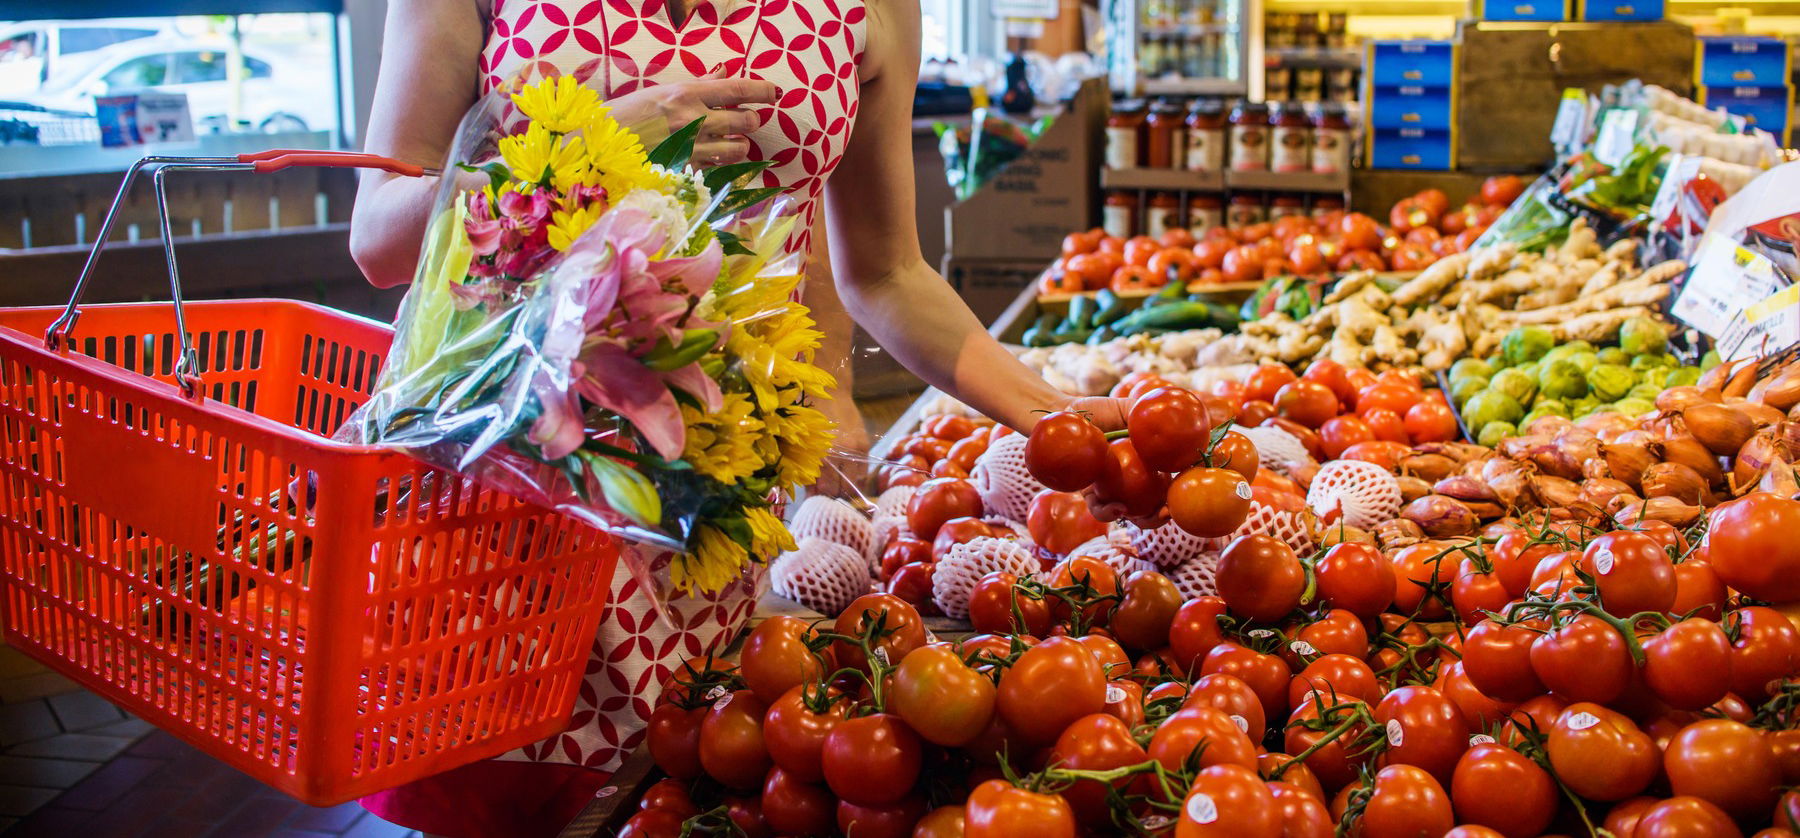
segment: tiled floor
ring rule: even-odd
[[[104,701],[11,648],[0,645],[0,833],[8,838],[38,836],[95,838],[419,838],[419,833],[384,822],[351,803],[329,808],[312,808],[269,788]]]

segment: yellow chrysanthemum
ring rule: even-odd
[[[796,543],[791,533],[781,519],[766,508],[754,507],[745,510],[745,518],[751,530],[752,552],[766,560],[771,559],[781,552],[796,549]]]
[[[652,167],[639,137],[622,126],[602,109],[601,115],[587,123],[583,131],[591,173],[585,183],[604,187],[614,201],[633,190],[662,187],[666,179]]]
[[[686,591],[698,590],[709,594],[722,589],[738,578],[750,555],[738,544],[723,532],[709,525],[703,525],[699,529],[693,552],[676,556],[670,567],[672,580],[679,589]]]
[[[512,96],[512,100],[524,116],[554,134],[569,134],[585,126],[606,111],[601,106],[598,92],[583,85],[571,76],[563,76],[553,79],[547,79],[527,87]]]
[[[540,123],[532,123],[524,133],[500,140],[497,147],[516,181],[537,184],[553,183],[561,188],[580,180],[588,168],[587,155],[583,140],[578,137],[556,137]]]
[[[684,405],[681,409],[686,429],[686,439],[683,458],[699,473],[725,484],[734,484],[760,470],[764,461],[756,453],[755,443],[765,429],[764,422],[752,415],[755,407],[746,394],[730,393],[724,396],[724,404],[717,413],[706,414],[691,406]]]
[[[788,490],[811,484],[817,480],[825,457],[837,435],[835,423],[818,410],[800,403],[801,392],[796,389],[782,390],[783,406],[765,418],[770,432],[778,439],[781,457],[777,465],[779,483]]]
[[[548,229],[548,242],[556,251],[566,251],[580,236],[597,222],[606,208],[598,203],[585,207],[572,210],[558,210],[553,213],[552,222]]]

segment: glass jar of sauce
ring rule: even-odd
[[[1134,236],[1137,226],[1136,219],[1138,202],[1134,193],[1122,190],[1108,191],[1104,199],[1102,210],[1102,227],[1107,235],[1122,240]]]
[[[1181,109],[1173,103],[1166,100],[1159,100],[1151,110],[1146,124],[1147,142],[1147,154],[1146,167],[1163,169],[1180,168],[1185,151],[1185,130]]]
[[[1177,194],[1172,192],[1156,192],[1149,197],[1145,214],[1144,234],[1153,238],[1159,238],[1166,230],[1182,227],[1181,203]]]
[[[1222,226],[1224,222],[1224,202],[1220,196],[1211,194],[1197,194],[1190,197],[1188,208],[1188,226],[1192,234],[1197,238],[1202,236],[1208,231]]]
[[[1260,195],[1249,193],[1239,193],[1231,197],[1227,210],[1227,225],[1235,230],[1261,223],[1267,220],[1267,209]]]
[[[1187,118],[1185,137],[1186,148],[1183,161],[1184,166],[1188,171],[1214,173],[1223,172],[1227,140],[1226,135],[1227,117],[1220,102],[1209,100],[1196,101]]]
[[[1138,168],[1142,163],[1143,130],[1146,123],[1146,110],[1143,101],[1132,100],[1117,102],[1106,123],[1106,167],[1117,170]]]
[[[1313,121],[1313,142],[1311,156],[1311,170],[1318,173],[1337,173],[1347,171],[1350,167],[1350,125],[1343,105],[1334,102],[1324,104],[1319,110]]]
[[[1323,223],[1334,215],[1343,213],[1345,209],[1345,201],[1339,196],[1319,196],[1314,199],[1311,211],[1311,217],[1317,223]]]
[[[1301,103],[1291,102],[1275,106],[1270,117],[1270,169],[1279,172],[1305,172],[1311,169],[1312,122]]]
[[[1229,164],[1233,171],[1258,171],[1267,170],[1270,164],[1269,137],[1269,108],[1262,103],[1242,102],[1234,108],[1229,118],[1231,138]]]
[[[1270,220],[1293,216],[1302,216],[1306,214],[1304,199],[1297,195],[1277,195],[1270,200],[1268,215]]]

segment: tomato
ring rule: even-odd
[[[661,808],[683,813],[683,817],[690,817],[698,812],[684,782],[671,778],[666,778],[653,784],[639,799],[639,808],[644,810]]]
[[[1074,638],[1093,655],[1108,678],[1122,677],[1129,673],[1132,667],[1131,659],[1116,642],[1104,635],[1096,632]]]
[[[1137,398],[1127,414],[1128,432],[1139,455],[1148,467],[1165,472],[1178,472],[1196,463],[1209,442],[1211,428],[1204,403],[1193,393],[1182,388],[1168,387],[1153,390]]]
[[[1393,565],[1373,546],[1359,543],[1344,543],[1330,547],[1316,567],[1318,601],[1331,608],[1346,610],[1364,619],[1372,619],[1392,603],[1396,588]]]
[[[1580,701],[1568,706],[1550,728],[1546,746],[1553,770],[1569,789],[1586,798],[1606,802],[1619,801],[1642,792],[1656,778],[1660,764],[1654,742],[1627,717],[1598,704]]]
[[[837,725],[825,739],[821,761],[827,785],[839,798],[861,806],[883,806],[899,802],[909,794],[918,778],[922,762],[922,746],[919,736],[898,716],[885,712],[846,720]]]
[[[894,672],[892,689],[888,699],[889,708],[903,719],[925,740],[941,746],[960,746],[972,741],[986,729],[994,713],[995,687],[991,681],[966,665],[949,646],[932,645],[915,650],[904,658]]]
[[[1628,799],[1615,804],[1607,813],[1603,823],[1604,828],[1616,836],[1627,838],[1633,835],[1637,824],[1648,810],[1662,801],[1654,797],[1642,796]]]
[[[1456,554],[1446,554],[1435,542],[1423,542],[1402,549],[1392,556],[1395,583],[1393,605],[1395,611],[1402,614],[1415,615],[1426,620],[1442,618],[1449,613],[1446,605],[1457,567]]]
[[[1280,540],[1266,535],[1254,534],[1241,537],[1231,543],[1220,556],[1215,577],[1216,589],[1231,611],[1249,619],[1271,621],[1281,618],[1299,606],[1306,584],[1305,572],[1293,550]]]
[[[839,831],[845,835],[860,838],[912,838],[915,826],[926,814],[927,804],[923,797],[912,795],[895,804],[875,807],[861,806],[845,801],[839,801],[836,808],[836,819]]]
[[[740,661],[740,672],[749,688],[764,702],[773,702],[793,687],[802,683],[816,682],[826,669],[825,662],[808,648],[805,639],[810,636],[808,623],[795,617],[778,614],[760,623],[745,640]]]
[[[1800,600],[1800,540],[1792,535],[1800,529],[1800,502],[1763,492],[1753,492],[1743,497],[1718,506],[1709,514],[1707,534],[1704,541],[1712,568],[1727,585],[1756,599],[1780,603]]]
[[[1227,613],[1224,601],[1218,597],[1209,595],[1195,598],[1184,603],[1178,608],[1169,629],[1169,645],[1172,656],[1185,673],[1195,672],[1214,647],[1225,641],[1218,620]]]
[[[1239,678],[1221,673],[1203,676],[1192,685],[1182,703],[1182,708],[1202,706],[1215,708],[1225,713],[1228,719],[1253,742],[1260,742],[1267,728],[1267,716],[1258,694]]]
[[[873,593],[863,595],[852,602],[836,620],[834,632],[849,637],[861,637],[870,625],[880,621],[884,632],[873,644],[876,654],[885,656],[885,664],[892,665],[900,661],[909,653],[925,644],[925,630],[921,616],[915,607],[891,594]],[[860,647],[838,640],[833,647],[835,658],[841,666],[851,667],[867,671],[869,663]]]
[[[1147,267],[1151,274],[1166,283],[1177,282],[1185,284],[1193,278],[1196,268],[1196,261],[1193,253],[1185,246],[1180,248],[1168,247],[1160,250],[1150,258]]]
[[[1762,732],[1728,719],[1704,719],[1688,726],[1675,736],[1663,754],[1662,765],[1674,794],[1702,798],[1741,820],[1760,817],[1776,803],[1782,780],[1778,763]]]
[[[1307,701],[1307,693],[1316,690],[1325,696],[1328,703],[1335,701],[1338,697],[1352,698],[1371,703],[1379,701],[1383,694],[1374,672],[1364,660],[1347,654],[1326,654],[1311,662],[1289,681],[1288,696],[1290,706],[1298,707]]]
[[[1253,495],[1250,483],[1236,470],[1199,466],[1185,470],[1170,484],[1167,499],[1170,518],[1181,529],[1193,535],[1205,538],[1221,538],[1229,535],[1241,526],[1250,512]]]
[[[1677,617],[1692,616],[1717,622],[1721,619],[1727,606],[1728,590],[1725,584],[1713,571],[1709,562],[1697,555],[1693,555],[1674,567],[1677,594],[1668,612]]]
[[[1332,821],[1320,794],[1289,782],[1267,782],[1267,786],[1273,796],[1281,815],[1283,838],[1331,838],[1334,834]]]
[[[1266,364],[1256,368],[1246,379],[1244,395],[1247,403],[1251,401],[1274,402],[1277,394],[1283,387],[1297,380],[1298,376],[1287,366],[1279,364]]]
[[[744,838],[774,838],[774,834],[761,810],[760,795],[752,796],[728,796],[723,799],[726,809],[726,815]]]
[[[1040,745],[1052,744],[1069,724],[1082,717],[1101,712],[1105,704],[1105,678],[1099,663],[1089,651],[1077,641],[1064,637],[1052,637],[1026,651],[1001,676],[998,688],[998,710],[1007,727],[1025,741]]]
[[[1103,706],[1103,712],[1118,719],[1131,729],[1144,724],[1146,700],[1142,684],[1131,680],[1112,680],[1107,683],[1106,696],[1107,703]]]
[[[1491,560],[1509,596],[1516,598],[1530,590],[1532,573],[1543,558],[1557,552],[1556,547],[1546,543],[1531,543],[1532,536],[1521,530],[1508,533],[1499,539],[1491,554]]]
[[[1644,812],[1632,833],[1633,838],[1734,838],[1743,834],[1727,813],[1705,800],[1686,796],[1678,796],[1657,803]]]
[[[933,810],[926,815],[915,826],[912,838],[964,838],[966,822],[966,808],[961,805],[945,805]]]
[[[1016,575],[1000,571],[985,574],[972,589],[969,604],[969,621],[977,632],[988,634],[1023,633],[1041,637],[1049,632],[1051,624],[1049,608],[1044,600],[1031,598],[1018,593],[1014,587],[1020,581]],[[1023,625],[1015,623],[1015,606],[1019,617],[1023,619]]]
[[[1376,775],[1372,791],[1357,825],[1357,833],[1364,838],[1413,838],[1417,836],[1441,836],[1453,828],[1455,824],[1451,802],[1440,783],[1424,770],[1410,765],[1391,765],[1380,770]]]
[[[1225,254],[1221,268],[1226,281],[1236,283],[1252,282],[1263,279],[1263,266],[1258,247],[1252,245],[1242,245],[1231,249]]]
[[[1130,649],[1143,650],[1159,649],[1169,644],[1170,628],[1183,601],[1180,591],[1165,575],[1152,571],[1138,571],[1126,579],[1121,600],[1112,612],[1108,625],[1120,644]]]
[[[685,780],[697,778],[702,772],[699,754],[701,725],[709,708],[704,706],[692,709],[685,709],[673,704],[663,704],[654,710],[647,722],[645,739],[653,760],[659,769],[674,778]]]
[[[1283,820],[1273,794],[1253,769],[1234,765],[1213,765],[1202,770],[1195,778],[1181,809],[1181,816],[1175,832],[1176,838],[1205,838],[1209,836],[1228,836],[1232,838],[1283,838]]]
[[[1465,824],[1456,827],[1444,834],[1444,838],[1506,838],[1503,834],[1488,827],[1479,825]]]
[[[921,485],[908,503],[907,512],[908,529],[920,539],[929,541],[935,538],[940,527],[947,521],[958,518],[981,516],[983,509],[980,496],[974,485],[965,480],[950,478],[934,478]]]
[[[1076,822],[1071,808],[1060,795],[1038,793],[1016,788],[1004,780],[989,780],[974,788],[966,802],[965,838],[1075,838]]]
[[[1260,470],[1260,457],[1254,445],[1246,435],[1233,431],[1225,434],[1211,451],[1205,463],[1214,467],[1236,471],[1247,481],[1254,481]]]
[[[1343,238],[1344,247],[1349,250],[1373,250],[1379,247],[1381,239],[1380,229],[1373,219],[1361,213],[1354,212],[1345,215],[1339,221],[1338,232]]]
[[[1131,439],[1125,438],[1112,441],[1099,478],[1094,485],[1096,495],[1103,503],[1119,505],[1128,517],[1139,517],[1157,514],[1164,506],[1170,480],[1168,476],[1149,467],[1140,457]]]
[[[1292,674],[1286,663],[1278,656],[1259,653],[1235,643],[1227,642],[1215,646],[1202,663],[1200,671],[1203,676],[1221,673],[1231,675],[1241,680],[1255,691],[1265,710],[1265,719],[1281,718],[1287,709],[1287,688]]]
[[[1505,721],[1509,713],[1516,706],[1511,702],[1499,701],[1481,692],[1467,677],[1464,661],[1458,660],[1442,664],[1436,686],[1441,691],[1456,704],[1470,724],[1472,730],[1479,732],[1491,729],[1494,725]]]
[[[1800,791],[1789,791],[1784,793],[1776,805],[1773,821],[1775,827],[1785,830],[1790,834],[1800,830]]]
[[[1109,527],[1093,517],[1084,499],[1076,494],[1048,489],[1039,492],[1031,501],[1026,522],[1033,542],[1051,553],[1065,555],[1086,542],[1105,535]]]
[[[824,777],[820,759],[825,739],[834,728],[848,717],[852,703],[840,699],[836,689],[822,695],[817,685],[795,685],[768,707],[763,720],[764,744],[772,762],[799,782],[820,783]],[[816,713],[814,708],[823,706]]]
[[[1665,612],[1672,606],[1676,593],[1674,567],[1668,555],[1657,541],[1645,533],[1623,530],[1601,534],[1588,543],[1578,563],[1579,570],[1593,577],[1601,605],[1611,615],[1625,617],[1644,611]]]
[[[1800,630],[1782,613],[1766,607],[1753,606],[1739,609],[1727,615],[1724,626],[1727,632],[1734,635],[1732,661],[1732,692],[1750,701],[1759,702],[1770,693],[1769,686],[1771,682],[1800,673]]]
[[[1356,403],[1359,414],[1369,419],[1375,411],[1387,411],[1398,417],[1404,417],[1413,406],[1421,402],[1421,397],[1418,391],[1411,388],[1391,383],[1379,382],[1375,384],[1367,386],[1358,392]],[[1399,442],[1411,442],[1410,437],[1406,439],[1394,439]],[[1400,429],[1405,430],[1404,420]]]
[[[631,816],[621,828],[618,834],[619,838],[677,838],[681,835],[684,818],[676,812],[665,809],[652,809],[639,812]]]
[[[1549,774],[1534,761],[1503,745],[1485,742],[1469,748],[1456,763],[1450,787],[1455,812],[1461,821],[1491,827],[1509,838],[1531,838],[1543,834],[1556,813],[1559,802],[1559,789]]]
[[[1374,431],[1365,420],[1354,415],[1345,415],[1331,418],[1320,427],[1320,438],[1329,459],[1339,459],[1350,447],[1359,443],[1373,442],[1377,439]]]
[[[1645,663],[1642,669],[1644,683],[1659,699],[1671,707],[1682,710],[1699,710],[1710,706],[1725,696],[1731,685],[1732,646],[1729,639],[1717,623],[1696,617],[1678,622],[1644,642]]]
[[[1334,266],[1339,273],[1363,270],[1368,271],[1387,271],[1388,266],[1382,255],[1367,249],[1359,249],[1345,252],[1336,262]]]
[[[952,462],[965,471],[973,469],[976,463],[989,447],[989,441],[985,435],[979,434],[973,434],[955,442],[946,456],[947,461]]]
[[[1532,645],[1529,655],[1533,671],[1547,688],[1571,700],[1602,703],[1612,701],[1620,696],[1631,682],[1635,665],[1627,649],[1625,639],[1607,623],[1590,614],[1582,614],[1537,639]]]
[[[830,792],[822,786],[803,782],[777,766],[770,771],[762,787],[761,805],[764,820],[771,829],[781,835],[824,836],[832,834],[835,824],[834,810],[836,802]]]
[[[1295,639],[1280,651],[1291,668],[1300,669],[1311,659],[1328,654],[1342,654],[1361,659],[1369,654],[1369,641],[1366,629],[1360,619],[1347,610],[1333,609],[1322,614],[1318,619],[1303,625],[1294,634]]]
[[[768,706],[748,689],[723,695],[708,711],[700,727],[699,760],[706,774],[731,789],[754,789],[761,783],[771,764],[763,736],[763,724]]]
[[[1139,235],[1126,240],[1123,251],[1126,264],[1131,265],[1143,266],[1148,264],[1150,258],[1161,249],[1161,244],[1149,236]]]
[[[1033,426],[1024,450],[1027,468],[1035,479],[1052,489],[1069,492],[1081,491],[1099,479],[1106,456],[1106,440],[1101,430],[1078,413],[1058,412],[1045,416]]]
[[[1052,751],[1052,759],[1064,768],[1101,771],[1142,763],[1148,758],[1146,751],[1132,736],[1130,728],[1118,718],[1107,714],[1095,714],[1078,719],[1058,736]],[[1110,823],[1110,811],[1106,804],[1107,785],[1091,780],[1079,780],[1062,792],[1062,796],[1070,803],[1079,822],[1091,828]],[[1110,784],[1122,793],[1131,782],[1131,778],[1123,778]]]
[[[1302,762],[1317,778],[1327,791],[1346,787],[1357,780],[1361,769],[1368,760],[1367,755],[1358,753],[1367,731],[1361,723],[1352,722],[1348,730],[1337,738],[1319,745]],[[1314,745],[1323,741],[1330,730],[1349,720],[1352,709],[1364,705],[1360,701],[1345,699],[1342,708],[1326,703],[1321,716],[1321,704],[1311,701],[1297,707],[1284,732],[1284,749],[1291,754],[1305,753]],[[1324,724],[1325,730],[1314,730],[1308,725]]]
[[[920,609],[936,610],[932,598],[935,563],[923,562],[903,565],[891,576],[884,587],[885,591]]]
[[[1340,407],[1337,397],[1329,388],[1315,381],[1300,379],[1284,385],[1275,395],[1274,401],[1279,415],[1314,429],[1320,428],[1325,422],[1339,415]]]
[[[1482,570],[1483,564],[1466,558],[1460,562],[1450,593],[1452,605],[1463,624],[1473,624],[1483,619],[1487,612],[1499,613],[1503,611],[1511,599],[1497,573],[1492,570],[1492,564],[1487,564],[1488,570]]]
[[[1375,719],[1384,726],[1388,747],[1378,758],[1378,765],[1413,765],[1425,770],[1442,783],[1449,781],[1459,759],[1469,746],[1468,741],[1472,731],[1457,705],[1433,687],[1407,686],[1394,689],[1375,707]]]
[[[1457,439],[1460,433],[1454,414],[1448,405],[1434,399],[1422,399],[1404,413],[1403,423],[1409,437],[1413,443],[1448,441]]]
[[[932,544],[907,533],[903,533],[894,537],[883,549],[881,556],[881,574],[883,579],[890,576],[903,565],[933,561]]]
[[[1102,561],[1090,556],[1075,556],[1059,562],[1053,567],[1048,583],[1052,589],[1071,589],[1064,592],[1076,597],[1095,599],[1117,595],[1119,588],[1118,572]],[[1068,620],[1071,607],[1068,602],[1059,597],[1048,600],[1053,621],[1062,622]],[[1093,622],[1100,622],[1104,616],[1104,611],[1112,605],[1110,601],[1084,606],[1083,611],[1084,619]]]
[[[1509,205],[1524,192],[1525,182],[1518,175],[1498,175],[1486,179],[1479,190],[1482,202],[1489,205]]]

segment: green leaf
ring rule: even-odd
[[[611,508],[645,527],[657,527],[661,524],[662,512],[660,498],[653,483],[641,473],[604,457],[583,453],[582,458],[601,487],[607,503]]]
[[[472,173],[488,173],[493,189],[498,190],[510,180],[510,171],[507,166],[500,162],[494,162],[478,168],[465,163],[457,163],[458,168],[464,171]]]
[[[709,222],[732,216],[743,210],[756,205],[781,193],[784,189],[772,187],[750,189],[739,189],[731,191],[708,216]]]
[[[753,250],[744,244],[741,237],[725,231],[715,231],[716,236],[720,242],[724,254],[728,256],[751,256],[755,255]]]
[[[695,142],[704,121],[704,117],[691,122],[658,144],[648,155],[648,161],[671,170],[678,170],[684,168],[690,160]]]
[[[758,174],[772,166],[773,161],[751,161],[714,167],[707,170],[704,176],[704,182],[709,190],[716,192],[728,185],[738,182],[747,176]]]

